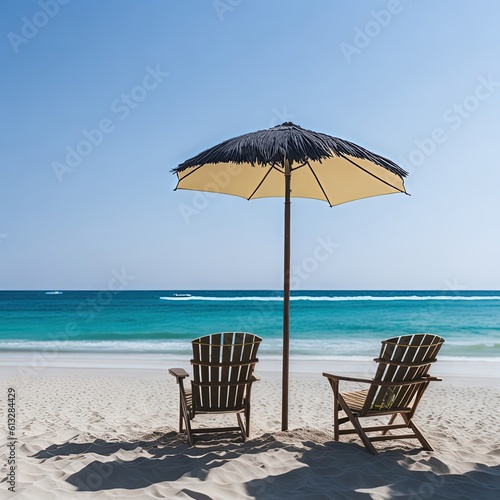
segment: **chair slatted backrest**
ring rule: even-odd
[[[251,381],[255,365],[258,361],[257,357],[257,351],[262,339],[256,335],[240,332],[226,332],[213,334],[196,339],[192,342],[193,350],[193,358],[191,362],[193,366],[192,390],[194,411],[218,411],[243,409],[244,405],[245,389]]]
[[[416,335],[407,335],[389,339],[383,342],[379,358],[374,360],[379,364],[373,381],[387,383],[419,381],[427,374],[432,363],[436,362],[436,357],[444,341],[440,336],[426,334],[418,334]],[[369,411],[384,410],[394,410],[406,408],[411,404],[416,395],[420,385],[416,383],[411,385],[399,385],[383,386],[372,384],[369,390],[362,413],[365,414]]]

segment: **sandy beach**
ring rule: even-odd
[[[414,441],[377,442],[378,456],[371,456],[356,437],[344,436],[339,443],[333,440],[331,391],[321,371],[369,375],[371,363],[292,362],[290,405],[290,432],[280,432],[280,403],[281,385],[278,361],[260,362],[257,372],[263,379],[254,385],[251,438],[244,444],[236,434],[202,436],[191,449],[182,435],[177,434],[178,394],[174,378],[168,375],[167,368],[174,366],[189,368],[189,363],[152,355],[131,356],[57,355],[52,358],[23,353],[5,355],[0,367],[3,402],[1,406],[1,436],[2,470],[0,497],[26,499],[194,498],[198,499],[291,498],[325,499],[336,498],[468,498],[473,499],[498,498],[500,490],[500,417],[497,409],[500,402],[498,366],[470,365],[463,371],[457,362],[440,362],[432,372],[445,380],[430,386],[414,420],[425,430],[436,451],[422,451]],[[7,423],[8,394],[13,394],[15,393],[15,447],[9,437]],[[7,462],[9,457],[15,458],[15,492],[9,490]],[[198,425],[210,423],[210,417],[199,416]]]

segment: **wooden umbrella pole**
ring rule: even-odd
[[[290,293],[290,228],[291,168],[289,160],[285,158],[284,162],[285,180],[285,203],[284,226],[284,280],[283,303],[283,340],[282,395],[282,431],[288,431],[288,409],[289,379],[289,315]]]

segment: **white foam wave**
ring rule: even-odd
[[[45,294],[50,295],[58,295],[64,293],[60,291],[48,291],[46,292],[45,293]]]
[[[66,353],[74,355],[82,354],[137,355],[157,355],[169,359],[191,358],[191,346],[189,341],[177,341],[173,342],[157,341],[128,342],[124,341],[67,341],[63,342],[51,341],[32,342],[14,341],[0,342],[0,352],[21,353],[29,354],[38,363],[56,358]],[[348,349],[346,345],[330,346],[321,350],[308,349],[303,351],[292,343],[290,359],[295,362],[304,361],[366,361],[371,363],[376,349],[366,349],[360,350]],[[487,356],[468,355],[460,356],[456,355],[440,355],[439,359],[443,361],[454,361],[484,363],[500,363],[500,357],[495,355]],[[281,342],[275,342],[271,348],[260,348],[259,360],[278,361],[282,359],[281,352]],[[11,357],[7,356],[0,364],[0,366],[8,364]]]
[[[162,300],[171,301],[280,301],[284,300],[280,297],[261,297],[257,296],[251,297],[224,297],[202,296],[189,296],[191,295],[183,296],[177,294],[173,296],[166,296],[158,297]]]
[[[500,296],[493,295],[489,296],[438,295],[420,296],[416,295],[408,296],[375,296],[368,295],[364,296],[292,296],[291,301],[330,301],[334,302],[341,301],[423,301],[438,300],[461,301],[500,300]],[[254,296],[219,297],[211,296],[194,296],[177,294],[173,296],[166,296],[158,297],[162,300],[171,301],[283,301],[282,297],[276,296],[272,297]]]
[[[54,353],[59,351],[64,352],[145,352],[158,352],[162,353],[189,352],[191,348],[189,341],[83,341],[0,341],[0,351],[37,351],[50,352]]]
[[[180,340],[104,341],[93,340],[81,341],[13,341],[0,341],[0,352],[31,352],[47,358],[55,357],[60,353],[89,353],[154,354],[163,355],[168,358],[177,356],[189,358],[191,354],[191,345],[190,340]],[[355,339],[350,342],[344,342],[335,339],[313,340],[296,339],[291,341],[291,359],[316,360],[353,360],[372,359],[380,347],[380,341]],[[481,349],[481,353],[474,348],[464,350],[450,349],[449,353],[439,355],[442,360],[499,362],[498,349],[485,350]],[[282,347],[281,338],[267,339],[260,349],[259,359],[277,360],[281,359]]]

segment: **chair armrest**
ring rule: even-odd
[[[442,381],[442,378],[437,377],[429,375],[424,375],[423,377],[430,381]]]
[[[340,376],[324,372],[323,373],[322,375],[328,378],[330,378],[334,380],[339,380],[357,382],[367,383],[369,384],[373,383],[373,379],[363,379],[359,378],[351,377]]]
[[[182,368],[171,368],[168,370],[170,374],[177,378],[178,382],[180,380],[182,380],[187,377],[189,377],[189,374]]]
[[[253,382],[260,381],[261,379],[261,377],[255,374],[252,374],[252,380]]]

